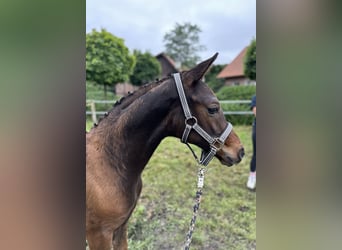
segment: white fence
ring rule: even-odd
[[[86,105],[90,107],[90,111],[86,111],[86,115],[91,115],[94,123],[97,123],[97,116],[103,115],[108,112],[106,111],[97,111],[96,108],[96,104],[113,104],[117,101],[111,100],[86,100]],[[222,112],[226,115],[251,115],[254,113],[251,111],[234,111],[224,110],[224,107]],[[222,100],[221,99],[220,104],[250,104],[251,100]]]

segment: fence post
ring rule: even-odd
[[[96,113],[95,102],[92,100],[90,103],[91,110],[92,114],[92,119],[94,123],[97,123],[97,118]]]

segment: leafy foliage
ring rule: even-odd
[[[251,100],[252,96],[256,93],[256,85],[248,85],[246,86],[225,86],[220,89],[216,94],[219,100]],[[249,115],[226,115],[226,119],[234,125],[251,125],[255,116]],[[222,104],[223,111],[250,111],[250,104],[249,103],[245,104]]]
[[[151,81],[157,78],[161,73],[161,67],[159,62],[158,61],[151,53],[147,52],[143,53],[139,50],[135,50],[134,55],[136,59],[136,64],[133,73],[130,77],[130,80],[133,85],[138,85],[138,86]]]
[[[256,80],[256,39],[253,39],[250,44],[247,50],[246,55],[244,62],[244,73],[248,78],[252,80]]]
[[[130,55],[128,48],[124,45],[124,40],[115,36],[104,29],[97,31],[94,29],[86,35],[86,79],[106,86],[109,85],[113,85],[119,82],[123,82],[128,80],[129,76],[132,72],[135,64],[135,60],[134,56]]]
[[[218,79],[217,76],[219,73],[226,65],[212,65],[209,70],[206,74],[205,76],[205,80],[209,87],[215,92],[217,92],[224,84],[224,79]]]
[[[205,49],[205,47],[199,44],[200,41],[199,34],[202,30],[196,25],[187,22],[183,24],[176,23],[174,29],[164,35],[164,40],[165,44],[166,52],[172,59],[179,63],[182,69],[188,69],[196,65],[200,58],[197,53]]]
[[[220,89],[216,94],[219,100],[250,100],[252,97],[256,92],[256,86],[254,85],[244,85],[240,86],[225,86]]]

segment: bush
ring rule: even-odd
[[[217,76],[222,70],[226,65],[222,64],[217,64],[219,65],[212,65],[209,70],[206,74],[205,76],[205,80],[208,85],[215,93],[219,91],[219,89],[223,87],[224,85],[224,79],[220,78],[217,78]]]
[[[251,100],[252,96],[256,93],[256,85],[248,85],[246,86],[227,86],[223,87],[218,91],[217,96],[219,100]],[[251,115],[226,115],[226,119],[234,125],[251,125],[253,121],[254,117]],[[250,104],[249,103],[245,104],[222,104],[222,109],[225,111],[250,111]]]
[[[227,121],[229,121],[233,126],[236,125],[252,125],[253,119],[254,121],[254,116],[252,115],[239,115],[235,114],[237,115],[225,115]],[[223,104],[221,105],[224,111],[250,111],[250,105],[249,103],[247,104]]]
[[[224,80],[222,79],[211,79],[207,81],[208,86],[216,93],[217,92],[224,86]]]
[[[220,89],[216,94],[219,100],[251,100],[252,96],[256,93],[256,86],[254,85],[248,85],[244,86],[225,86]]]
[[[133,72],[130,77],[130,80],[133,85],[140,86],[147,83],[152,81],[159,77],[161,74],[161,66],[157,59],[149,52],[142,53],[142,52],[138,50],[134,50],[134,54],[136,58],[136,64],[134,68]]]

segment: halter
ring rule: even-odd
[[[226,139],[232,131],[232,126],[228,121],[225,129],[219,137],[213,137],[209,135],[206,131],[202,129],[200,125],[198,125],[196,117],[192,116],[188,105],[180,75],[180,73],[174,73],[173,76],[176,84],[177,90],[185,117],[185,128],[180,142],[187,144],[191,148],[188,144],[187,140],[192,129],[193,129],[204,139],[209,143],[210,147],[209,153],[202,150],[201,158],[199,164],[207,166],[212,159],[215,155],[217,151],[221,149]]]

